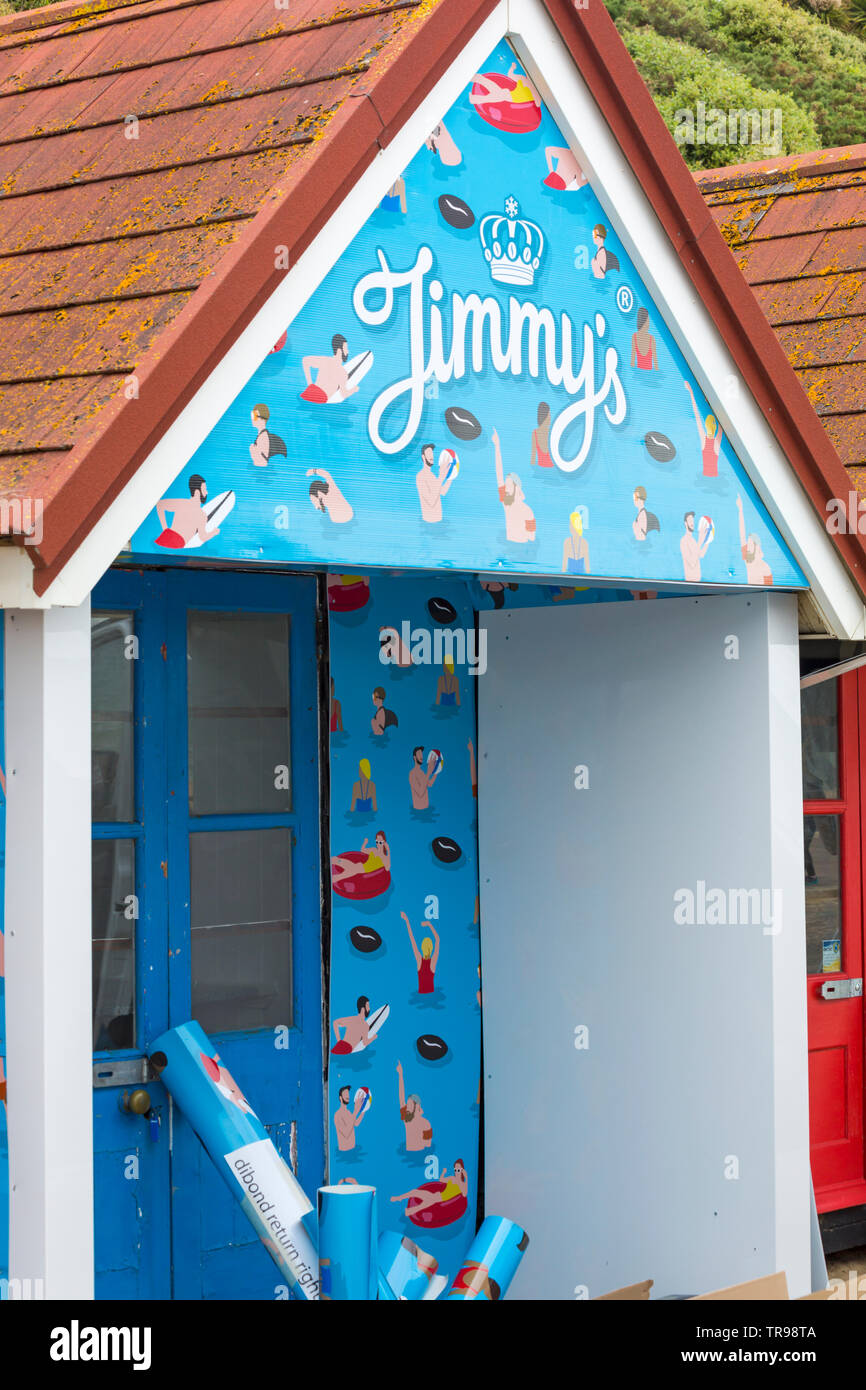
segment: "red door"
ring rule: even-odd
[[[866,1152],[864,1148],[864,1009],[862,992],[864,875],[866,864],[860,845],[861,795],[859,731],[866,733],[866,672],[860,671],[802,690],[804,804],[811,1162],[818,1212],[825,1212],[866,1203]]]

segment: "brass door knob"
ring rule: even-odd
[[[124,1091],[121,1101],[121,1108],[127,1113],[145,1116],[151,1111],[152,1103],[149,1094],[145,1089],[136,1089],[131,1092]]]

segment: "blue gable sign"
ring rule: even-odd
[[[132,552],[181,560],[195,556],[367,568],[379,566],[633,580],[805,587],[804,575],[780,536],[584,174],[509,45],[502,41],[265,359],[133,539]]]

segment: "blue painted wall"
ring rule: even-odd
[[[651,587],[657,581],[806,585],[715,417],[719,403],[706,400],[591,187],[568,153],[563,136],[502,42],[485,63],[485,82],[516,99],[484,101],[480,83],[466,89],[289,328],[228,407],[216,427],[133,538],[132,550],[141,555],[201,554],[257,560],[535,574],[586,573]],[[346,338],[353,393],[335,400],[335,334]],[[218,533],[205,514],[224,495]],[[423,511],[419,489],[435,494],[442,494]],[[432,444],[432,468],[423,471],[422,450]],[[494,435],[500,442],[502,476],[497,479]]]

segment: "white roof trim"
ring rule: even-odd
[[[39,600],[21,580],[23,556],[11,562],[0,551],[0,600],[5,607],[80,604],[181,470],[216,425],[241,382],[246,382],[345,250],[360,228],[496,44],[507,34],[592,181],[605,211],[752,479],[768,511],[804,571],[826,621],[839,638],[866,637],[866,608],[835,546],[743,380],[656,215],[589,92],[541,0],[501,0],[444,75],[359,180],[339,208],[168,430]],[[701,361],[696,359],[691,343],[701,344]],[[639,229],[639,245],[628,229]],[[667,306],[676,305],[676,320]]]

